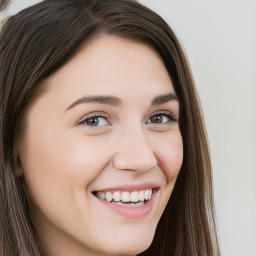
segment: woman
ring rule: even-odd
[[[211,256],[219,255],[214,218],[210,161],[202,117],[194,84],[185,56],[172,30],[158,15],[135,1],[127,0],[94,0],[47,0],[15,15],[2,27],[0,43],[1,134],[1,255],[139,255],[180,255]]]

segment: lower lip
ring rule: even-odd
[[[112,203],[97,197],[96,198],[102,203],[113,211],[120,215],[121,215],[127,218],[133,219],[137,219],[145,217],[150,213],[152,209],[154,204],[155,196],[156,192],[154,191],[153,191],[151,199],[147,201],[144,205],[140,206],[136,206],[132,207],[119,205]]]

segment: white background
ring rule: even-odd
[[[256,11],[256,1],[208,0],[201,1],[191,0],[140,0],[144,4],[153,9],[165,19],[176,33],[182,44],[189,59],[203,107],[210,144],[213,166],[216,205],[221,248],[223,256],[256,256],[256,134]],[[39,2],[35,0],[14,0],[8,11],[13,14],[23,5]]]

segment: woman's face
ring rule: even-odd
[[[183,155],[182,139],[177,121],[179,114],[179,106],[171,80],[159,55],[148,46],[128,40],[111,37],[102,37],[96,39],[69,62],[47,80],[47,90],[29,106],[26,117],[25,131],[20,146],[20,155],[25,184],[31,204],[31,214],[34,225],[47,255],[62,256],[69,255],[134,255],[146,249],[152,241],[158,222],[171,194],[182,163]]]

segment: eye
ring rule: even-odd
[[[154,115],[149,118],[147,122],[149,124],[166,124],[172,122],[176,122],[178,121],[172,114],[168,113],[158,113]]]
[[[78,124],[85,125],[99,127],[108,125],[110,123],[107,120],[107,118],[103,116],[99,115],[94,115],[96,116],[91,116],[85,119]]]

